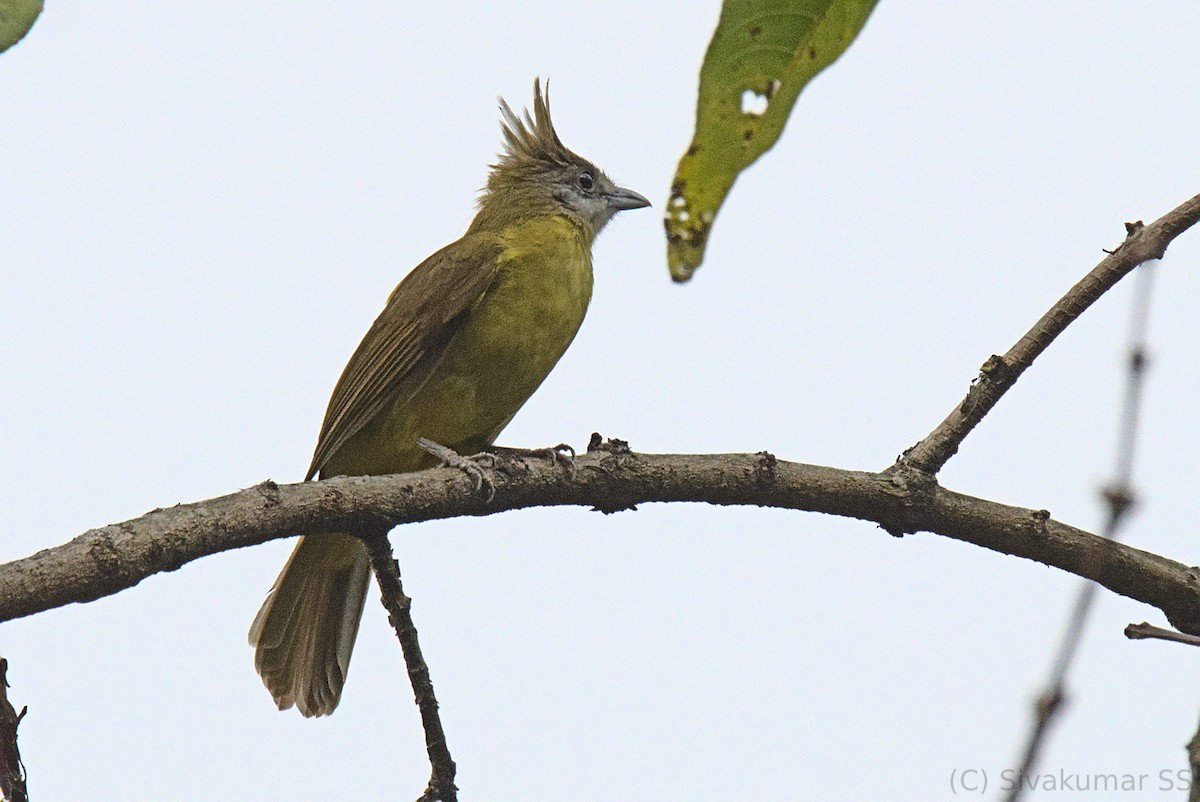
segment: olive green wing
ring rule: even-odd
[[[447,346],[494,278],[502,245],[498,237],[485,234],[469,234],[428,257],[401,281],[347,364],[333,392],[306,480],[314,477],[349,439],[406,393],[420,386],[442,357]]]

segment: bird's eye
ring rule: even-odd
[[[578,181],[581,188],[588,191],[592,190],[594,187],[594,178],[589,172],[584,172],[579,175]]]

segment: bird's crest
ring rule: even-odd
[[[564,165],[582,161],[579,157],[564,146],[554,129],[549,109],[549,81],[543,96],[539,78],[534,80],[534,92],[533,115],[526,109],[521,117],[515,114],[503,98],[499,99],[503,119],[501,125],[505,141],[505,150],[494,168],[499,171],[536,167],[540,164]]]

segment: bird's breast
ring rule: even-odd
[[[471,451],[490,443],[549,374],[576,335],[588,307],[592,288],[591,239],[567,218],[553,217],[512,226],[503,233],[504,247],[500,253],[494,281],[476,303],[436,369],[414,398],[406,399],[391,418],[391,439],[401,447],[418,436],[427,437],[445,445]]]
[[[504,406],[513,406],[512,413],[538,387],[574,339],[587,310],[593,288],[590,243],[576,225],[565,218],[555,217],[543,220],[535,220],[506,232],[507,247],[502,251],[495,281],[476,306],[464,334],[479,347],[478,357],[493,366],[486,371],[497,394],[505,396]]]

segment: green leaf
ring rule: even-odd
[[[878,0],[726,0],[701,70],[696,125],[693,141],[678,165],[667,208],[668,265],[674,281],[687,281],[699,267],[714,220],[738,174],[776,143],[800,92],[814,76],[837,59],[861,30]]]
[[[44,4],[43,0],[0,0],[0,52],[3,52],[21,40],[32,26],[42,11]]]

